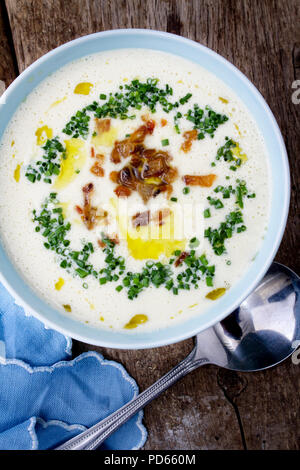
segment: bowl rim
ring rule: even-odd
[[[65,327],[46,317],[26,302],[19,294],[11,283],[5,277],[2,271],[0,271],[0,280],[15,300],[17,304],[23,307],[26,312],[42,321],[45,325],[73,338],[88,344],[118,349],[145,349],[163,346],[176,343],[192,337],[222,320],[241,304],[241,303],[255,288],[265,274],[272,262],[280,245],[285,229],[288,216],[290,199],[290,174],[288,157],[284,141],[278,124],[269,106],[259,91],[249,79],[234,65],[228,60],[208,47],[188,38],[171,33],[150,29],[128,28],[122,28],[98,32],[82,36],[67,42],[55,48],[43,55],[31,64],[11,83],[2,96],[6,99],[13,93],[18,84],[28,77],[35,68],[59,52],[90,40],[105,37],[111,37],[124,34],[132,34],[154,36],[163,39],[171,39],[203,51],[217,60],[223,65],[230,69],[246,86],[255,97],[266,113],[278,140],[284,171],[282,178],[285,182],[284,190],[283,216],[280,221],[276,237],[268,256],[263,265],[257,271],[255,278],[252,282],[235,301],[229,307],[205,322],[204,326],[194,328],[184,332],[180,332],[167,339],[161,340],[155,340],[155,331],[151,331],[153,338],[143,343],[129,341],[134,335],[128,334],[128,342],[122,340],[122,344],[112,339],[116,333],[112,331],[112,338],[110,341],[90,337],[89,334],[73,332],[71,327]],[[79,320],[72,318],[75,323],[85,325]],[[99,328],[90,326],[94,331]],[[23,277],[24,282],[30,287],[28,283]],[[185,322],[176,324],[183,326]],[[173,54],[177,55],[175,50]]]

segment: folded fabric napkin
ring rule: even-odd
[[[129,376],[123,366],[113,361],[105,360],[102,355],[93,351],[84,353],[71,361],[71,340],[56,331],[46,328],[39,320],[25,314],[23,308],[15,304],[13,298],[0,283],[0,449],[52,449],[101,420],[126,403],[138,394],[138,388],[135,381]],[[142,411],[126,423],[103,443],[101,449],[120,450],[139,449],[146,442],[147,432],[142,423]]]

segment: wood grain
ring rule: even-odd
[[[9,40],[3,34],[3,23],[0,19],[0,59],[7,56],[7,63],[1,60],[0,73],[8,82],[13,78],[16,67],[13,59],[15,50],[18,67],[21,71],[43,54],[63,43],[80,36],[98,31],[117,28],[151,28],[179,34],[206,45],[222,55],[237,66],[257,87],[270,105],[284,136],[290,160],[292,188],[291,206],[287,228],[276,259],[294,269],[299,270],[299,162],[300,106],[292,103],[292,82],[299,77],[299,46],[300,42],[299,17],[299,0],[110,0],[5,0],[13,39],[14,51],[10,51]],[[299,367],[288,361],[270,370],[254,374],[239,374],[208,367],[195,371],[147,407],[145,411],[145,422],[150,434],[145,449],[299,449]],[[74,356],[85,350],[96,349],[107,357],[122,362],[143,390],[166,372],[187,354],[192,347],[192,339],[163,348],[142,351],[124,351],[100,348],[74,342]]]

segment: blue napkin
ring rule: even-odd
[[[34,317],[25,315],[23,308],[15,304],[13,299],[0,283],[0,450],[17,449],[52,449],[101,420],[126,403],[138,394],[138,388],[135,381],[129,376],[123,366],[113,361],[105,360],[102,355],[93,351],[86,352],[71,361],[71,340],[56,331],[47,328]],[[140,412],[125,424],[104,442],[100,449],[120,450],[139,449],[146,442],[147,432],[142,423],[143,414]]]

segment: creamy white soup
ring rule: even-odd
[[[265,144],[252,116],[236,94],[218,78],[196,64],[170,54],[142,49],[124,49],[95,54],[70,63],[47,78],[21,104],[7,128],[1,142],[0,157],[0,235],[6,250],[21,274],[38,295],[62,313],[98,327],[129,332],[146,331],[163,328],[204,312],[244,276],[259,251],[268,221],[269,205],[269,172]]]

